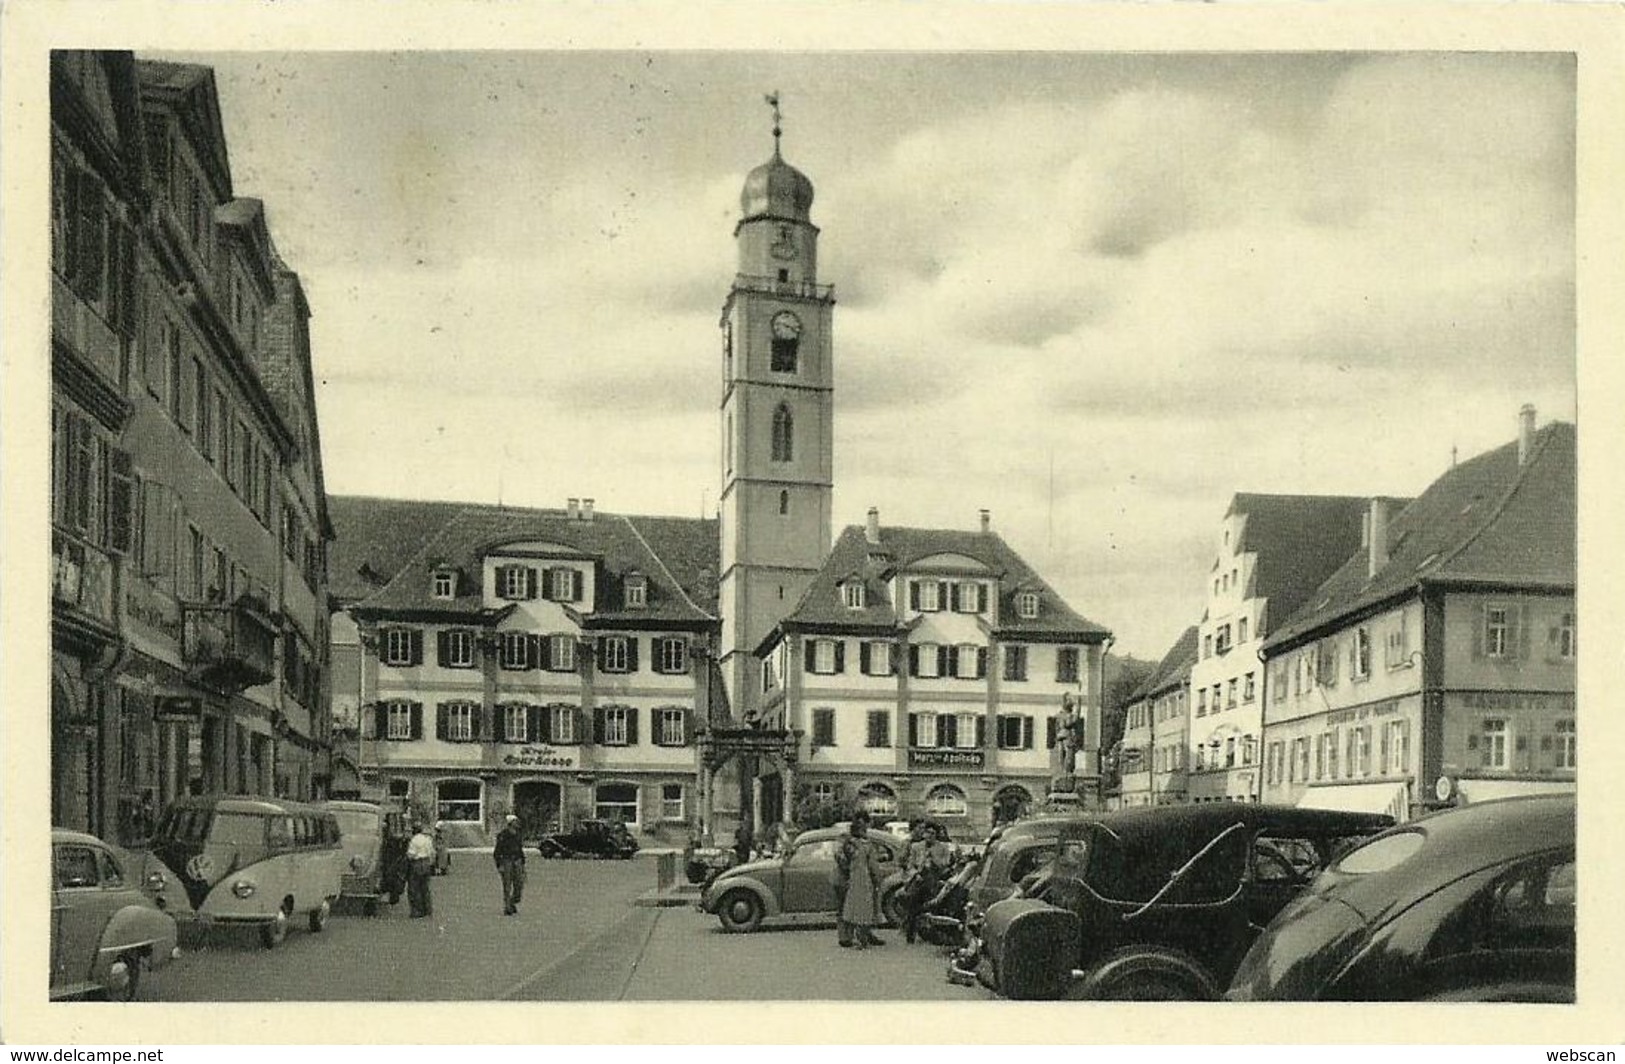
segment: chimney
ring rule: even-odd
[[[991,529],[991,517],[990,510],[984,508],[979,510],[980,528],[980,532],[985,535],[990,533]]]
[[[1386,501],[1381,498],[1372,497],[1369,504],[1368,529],[1369,546],[1368,557],[1368,577],[1375,578],[1388,563],[1388,517]]]
[[[1527,464],[1533,444],[1536,420],[1536,410],[1532,404],[1524,404],[1520,410],[1519,415],[1518,458],[1520,467]]]
[[[879,512],[877,507],[870,507],[867,514],[866,539],[869,544],[878,546],[880,542]]]
[[[568,519],[575,520],[579,518],[579,512],[580,502],[578,498],[572,497],[567,499],[567,505],[566,514]]]
[[[581,519],[584,521],[592,521],[594,516],[594,499],[590,497],[581,499]]]

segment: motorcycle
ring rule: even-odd
[[[966,924],[966,913],[971,887],[980,868],[979,858],[967,856],[959,859],[955,867],[941,883],[931,898],[923,905],[916,927],[918,936],[928,943],[941,946],[957,945],[963,943]]]

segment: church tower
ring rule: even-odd
[[[833,443],[832,286],[817,283],[817,227],[809,220],[814,191],[811,181],[781,158],[778,98],[774,94],[773,158],[748,173],[741,196],[741,217],[735,228],[738,270],[721,312],[722,452],[720,604],[722,616],[722,667],[733,713],[738,716],[759,703],[762,679],[753,651],[780,620],[794,608],[830,549]]]

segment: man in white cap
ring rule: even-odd
[[[525,860],[518,817],[510,813],[505,818],[504,826],[497,835],[493,857],[502,882],[505,915],[517,915],[525,881]]]

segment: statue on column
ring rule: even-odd
[[[1061,710],[1056,719],[1057,748],[1059,755],[1059,775],[1069,779],[1075,775],[1076,757],[1084,742],[1084,720],[1071,692],[1063,695]]]

